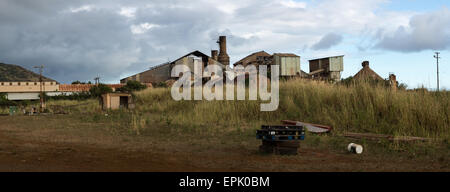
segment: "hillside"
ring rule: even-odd
[[[15,82],[34,81],[39,81],[39,74],[37,74],[24,68],[17,65],[8,64],[0,63],[0,81],[3,82],[7,82],[11,81]],[[43,79],[45,81],[55,81],[52,79],[48,78],[44,76]]]

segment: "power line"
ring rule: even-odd
[[[98,85],[100,82],[100,76],[98,75],[94,78],[95,81],[95,85]]]

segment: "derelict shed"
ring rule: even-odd
[[[283,76],[292,76],[301,75],[300,60],[300,56],[290,53],[274,53],[273,56],[273,64],[275,65],[279,65],[280,67],[280,75]]]
[[[342,56],[337,56],[322,58],[310,60],[309,59],[310,75],[317,78],[330,79],[335,81],[339,81],[341,78],[341,73],[343,70],[343,59],[344,55],[340,55]]]
[[[125,93],[109,93],[101,95],[101,99],[102,109],[106,110],[107,109],[113,109],[111,110],[120,109],[130,109],[134,108],[134,105],[133,100],[131,94]]]

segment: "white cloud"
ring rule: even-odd
[[[138,25],[132,25],[130,28],[133,34],[142,34],[146,32],[152,28],[157,27],[159,27],[159,25],[147,23],[142,23]]]
[[[73,13],[81,12],[86,11],[87,11],[87,12],[92,10],[93,8],[93,6],[91,5],[83,5],[83,6],[75,8],[71,8],[70,11]]]
[[[280,4],[287,7],[292,8],[302,8],[302,9],[306,8],[306,3],[304,2],[298,2],[291,0],[283,0],[285,1],[281,1]]]
[[[130,18],[134,18],[136,13],[137,9],[136,7],[121,7],[121,8],[119,12],[120,15]]]

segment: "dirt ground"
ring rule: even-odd
[[[38,117],[22,116],[0,116],[0,171],[57,171],[86,171],[90,172],[117,171],[149,171],[154,172],[177,171],[258,171],[395,171],[450,171],[449,162],[449,147],[435,151],[414,155],[404,152],[393,153],[378,149],[376,144],[367,143],[367,150],[361,155],[350,154],[344,150],[348,140],[318,144],[321,138],[314,137],[311,141],[301,145],[298,156],[290,156],[264,155],[258,152],[258,146],[260,142],[250,135],[232,139],[220,137],[214,138],[179,134],[171,135],[151,134],[135,135],[118,133],[103,123],[80,122],[78,118],[70,116],[42,116]],[[323,145],[330,145],[334,144],[340,146],[328,147]]]

